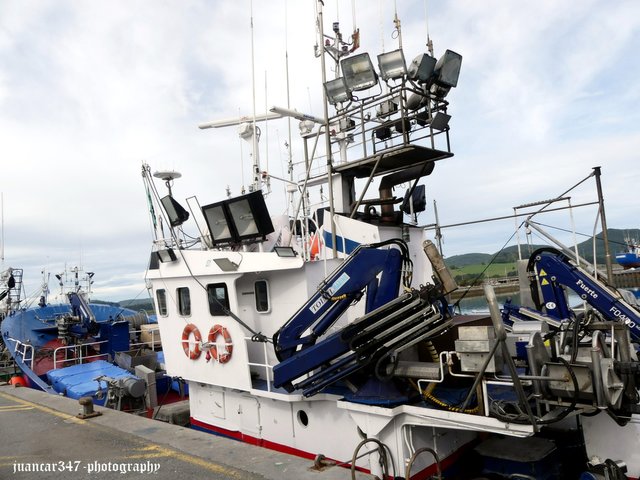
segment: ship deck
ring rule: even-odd
[[[106,479],[143,478],[149,474],[140,468],[158,468],[152,476],[157,479],[196,478],[247,480],[295,478],[299,479],[334,480],[351,478],[350,470],[338,467],[331,467],[320,472],[314,469],[311,461],[186,428],[100,407],[95,407],[102,415],[84,420],[76,418],[81,408],[77,401],[31,389],[0,385],[0,422],[3,434],[3,451],[0,463],[0,478],[25,479],[58,479],[62,476],[71,480],[97,478]],[[358,480],[372,479],[370,475],[357,473]]]

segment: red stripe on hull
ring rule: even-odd
[[[206,430],[210,431],[215,434],[223,436],[254,445],[266,448],[288,454],[304,458],[315,459],[317,454],[310,453],[284,445],[247,435],[237,431],[233,431],[210,425],[192,418],[191,419],[191,425]]]
[[[191,425],[200,429],[208,431],[214,434],[237,440],[242,442],[280,452],[312,460],[316,458],[319,453],[311,453],[285,445],[247,435],[237,431],[233,431],[218,427],[202,422],[191,417]],[[450,455],[446,458],[441,460],[441,469],[443,472],[452,466],[465,453],[471,448],[476,445],[477,441],[472,440]],[[436,465],[434,464],[411,476],[411,480],[425,480],[434,475],[437,471]],[[371,472],[367,469],[356,467],[358,471],[369,473]],[[340,464],[341,462],[327,457],[328,460],[333,460]],[[341,464],[346,468],[350,468],[350,465]],[[405,472],[396,472],[400,475],[404,475]]]

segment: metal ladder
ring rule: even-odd
[[[14,287],[9,290],[8,297],[9,309],[13,310],[17,309],[21,301],[22,296],[23,280],[23,269],[17,268],[13,268],[12,273],[15,283]]]

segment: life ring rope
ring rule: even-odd
[[[186,356],[190,359],[194,360],[200,357],[201,353],[201,346],[202,337],[200,332],[196,325],[190,323],[185,326],[182,335],[182,346]],[[194,341],[190,341],[190,337],[192,333],[194,337]]]
[[[231,358],[233,350],[233,344],[232,339],[227,329],[221,325],[217,324],[210,329],[208,336],[208,343],[210,344],[209,351],[213,358],[220,363],[227,363]],[[217,337],[221,334],[224,340],[224,348],[220,353],[218,350]]]

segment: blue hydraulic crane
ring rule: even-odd
[[[280,363],[274,367],[274,385],[290,391],[301,389],[305,396],[310,396],[361,370],[383,376],[397,354],[421,341],[444,331],[450,324],[441,284],[429,285],[418,290],[410,288],[412,267],[406,244],[400,240],[392,240],[382,243],[358,246],[339,268],[334,271],[320,286],[318,290],[274,336],[274,345]],[[340,330],[324,337],[326,332],[354,302],[358,301],[366,294],[365,314]]]

